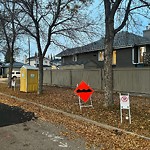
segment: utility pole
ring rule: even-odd
[[[29,55],[29,66],[30,64],[30,38],[28,36],[28,43]]]

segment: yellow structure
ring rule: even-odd
[[[20,72],[21,76],[20,77],[20,91],[27,92],[36,92],[38,89],[38,69],[32,66],[25,65],[21,67]]]

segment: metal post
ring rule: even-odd
[[[81,100],[79,96],[78,99],[79,97],[78,101],[79,99],[79,103],[80,111],[82,107],[81,104]],[[77,86],[78,88],[78,83]]]
[[[121,124],[122,122],[122,108],[120,108],[120,112],[121,118]]]
[[[129,109],[129,122],[131,125],[131,119],[130,108]]]
[[[30,64],[30,38],[28,36],[28,42],[29,54],[29,66]]]
[[[11,82],[11,88],[14,89],[15,92],[16,84],[16,80],[12,79]]]
[[[82,107],[81,105],[83,104],[81,104],[81,100],[79,96],[79,106],[81,111]]]

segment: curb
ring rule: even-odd
[[[13,98],[21,102],[25,102],[31,104],[33,104],[42,108],[45,109],[52,111],[56,113],[60,113],[64,115],[72,118],[77,120],[84,121],[88,122],[89,123],[100,127],[108,130],[117,132],[121,132],[135,136],[139,137],[140,138],[147,139],[145,140],[150,140],[150,137],[148,137],[141,135],[131,132],[115,127],[105,124],[94,121],[90,119],[88,119],[84,117],[77,115],[68,113],[61,110],[56,109],[52,108],[39,104],[35,103],[36,102],[31,102],[24,99],[19,98],[14,96],[8,95],[0,92],[1,95],[11,98]]]

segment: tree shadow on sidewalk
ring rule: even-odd
[[[26,112],[22,109],[18,107],[14,106],[11,106],[0,103],[0,127],[11,125],[21,123],[32,120],[33,119],[35,119],[35,116],[33,112]]]

